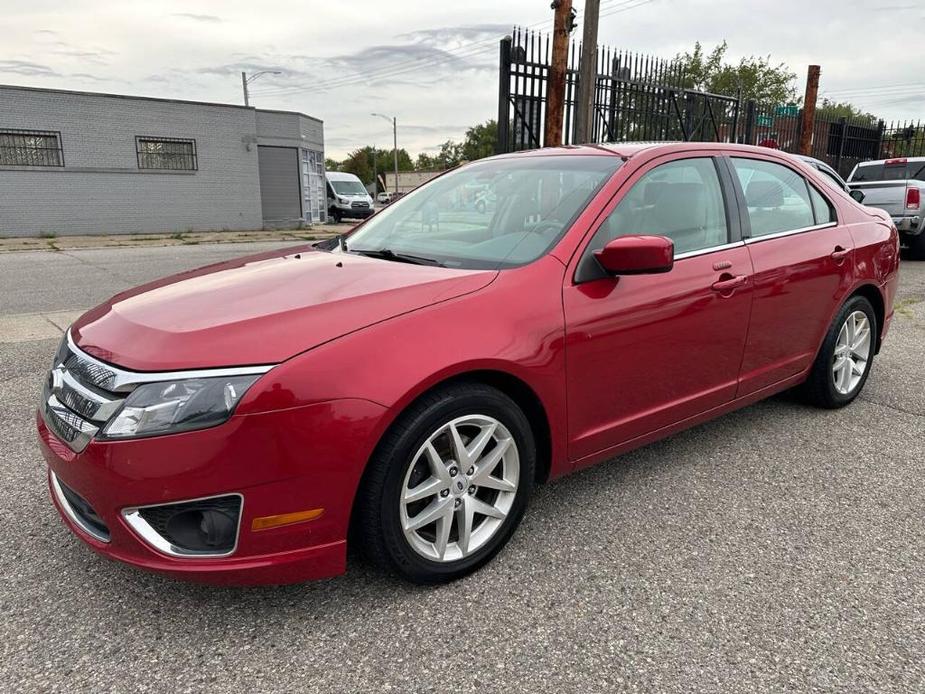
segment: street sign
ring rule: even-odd
[[[760,127],[772,127],[774,123],[773,117],[760,115],[756,119],[756,124]]]
[[[799,111],[798,107],[795,105],[780,105],[775,108],[775,116],[785,116],[794,117],[798,115]]]

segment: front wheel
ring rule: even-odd
[[[524,514],[533,482],[536,456],[531,427],[519,407],[505,394],[484,384],[458,384],[437,390],[414,404],[387,433],[370,463],[358,501],[359,538],[365,552],[373,561],[416,583],[437,583],[449,581],[470,573],[491,559],[508,541]]]
[[[876,315],[870,302],[862,296],[854,296],[847,301],[835,318],[827,333],[804,387],[808,401],[817,406],[832,409],[845,406],[854,400],[861,391],[869,375],[873,360],[878,330]]]

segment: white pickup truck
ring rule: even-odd
[[[925,157],[910,157],[864,162],[858,164],[852,172],[847,181],[852,197],[867,206],[881,209],[890,214],[899,231],[902,246],[908,249],[910,259],[925,260]]]

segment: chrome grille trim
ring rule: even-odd
[[[44,404],[41,410],[45,423],[57,437],[63,441],[73,450],[78,453],[84,450],[94,435],[98,432],[99,428],[79,416],[63,405],[53,393],[46,388],[46,395]]]

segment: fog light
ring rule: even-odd
[[[227,551],[233,548],[237,526],[237,519],[225,511],[210,509],[206,510],[190,509],[172,515],[167,522],[166,529],[169,536],[173,538],[175,544],[192,551]]]
[[[232,553],[236,547],[243,500],[239,493],[222,496],[177,503],[125,509],[122,514],[127,523],[143,540],[154,548],[169,555],[193,557],[226,556]]]

